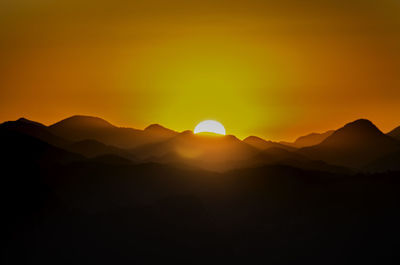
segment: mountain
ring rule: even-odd
[[[5,129],[9,131],[12,131],[31,136],[45,142],[58,147],[64,146],[71,143],[70,142],[62,138],[51,133],[48,128],[44,125],[40,123],[28,120],[24,118],[21,118],[15,121],[8,121],[0,124],[0,128]]]
[[[281,165],[290,166],[306,170],[318,170],[326,172],[344,173],[347,174],[351,171],[346,168],[330,165],[322,161],[312,160],[305,156],[294,151],[289,148],[271,147],[264,150],[260,150],[240,140],[233,136],[207,136],[194,134],[188,131],[165,142],[147,145],[132,150],[133,154],[143,161],[173,165],[180,168],[188,168],[199,169],[223,172],[240,168],[251,168],[269,165]]]
[[[127,159],[132,160],[136,160],[132,153],[125,149],[118,148],[113,146],[106,145],[102,143],[95,140],[83,140],[81,141],[75,142],[65,147],[65,149],[71,152],[78,153],[90,158],[106,155],[115,155]]]
[[[225,170],[239,165],[238,163],[249,159],[260,151],[231,135],[221,136],[197,135],[190,131],[184,131],[169,139],[158,143],[154,143],[139,147],[131,150],[135,155],[142,159],[155,162],[182,163],[191,164],[197,167],[215,170]]]
[[[343,127],[337,130],[318,145],[303,148],[299,150],[299,153],[303,154],[312,159],[324,161],[331,164],[356,168],[360,168],[383,156],[391,153],[400,150],[400,147],[398,142],[392,138],[382,133],[370,120],[361,119],[347,124]]]
[[[50,126],[51,130],[55,132],[62,133],[63,133],[64,130],[68,129],[72,130],[73,129],[79,128],[83,132],[87,130],[96,129],[108,129],[117,128],[108,122],[103,119],[96,117],[80,115],[75,115],[68,118],[62,120]],[[79,135],[75,136],[73,135],[70,137],[79,137]]]
[[[54,124],[49,127],[50,132],[63,138],[73,141],[80,141],[90,139],[121,148],[127,149],[150,143],[161,141],[172,137],[176,132],[166,129],[159,125],[151,125],[144,130],[141,130],[129,128],[117,127],[106,121],[97,117],[85,116],[73,116]]]
[[[152,124],[150,125],[144,129],[144,132],[157,136],[161,138],[166,138],[174,136],[178,133],[170,129],[168,129],[158,124]]]
[[[294,143],[295,146],[299,148],[303,147],[316,145],[320,143],[326,139],[328,137],[334,133],[334,130],[329,130],[329,131],[322,133],[312,133],[305,136],[299,137]]]
[[[76,115],[65,119],[58,122],[50,126],[49,125],[49,130],[54,134],[71,141],[80,141],[90,139],[97,140],[104,143],[109,144],[109,142],[115,142],[116,140],[112,138],[118,137],[117,132],[118,128],[114,126],[108,122],[100,118],[80,115]],[[132,133],[138,132],[138,130],[132,130]]]
[[[16,122],[21,124],[32,125],[39,127],[46,127],[46,126],[38,122],[34,121],[21,117],[20,119],[19,117],[19,119],[14,122]]]
[[[0,141],[2,162],[9,161],[19,161],[23,167],[25,163],[34,163],[39,165],[63,164],[75,161],[79,161],[85,159],[79,155],[54,146],[37,138],[31,136],[6,127],[7,126],[0,126]]]
[[[400,126],[398,127],[397,127],[388,133],[387,134],[387,135],[392,137],[395,138],[395,139],[400,141]]]
[[[329,131],[322,133],[313,133],[297,138],[294,143],[286,142],[280,142],[281,144],[293,147],[299,148],[311,146],[316,145],[320,143],[328,137],[334,133],[334,130],[329,130]]]
[[[261,150],[265,150],[269,148],[279,148],[287,150],[291,150],[291,151],[295,150],[295,148],[283,144],[270,141],[267,141],[259,137],[255,136],[250,136],[246,138],[242,141],[256,148]]]
[[[91,158],[89,161],[96,163],[100,163],[104,165],[115,165],[122,166],[131,165],[133,164],[131,159],[127,159],[121,156],[116,155],[112,154],[103,154],[105,155],[101,155]]]
[[[251,168],[264,166],[269,165],[279,165],[292,167],[305,170],[314,170],[326,172],[338,173],[345,174],[349,174],[353,172],[345,167],[332,165],[327,163],[320,160],[313,160],[302,154],[298,152],[277,147],[272,147],[261,151],[246,161],[241,163],[239,167],[246,168]]]
[[[337,172],[346,173],[349,171],[341,167],[333,166],[320,161],[315,160],[311,160],[305,156],[297,152],[296,153],[297,148],[293,147],[283,144],[270,141],[266,141],[258,137],[254,136],[249,136],[242,141],[248,144],[261,150],[261,151],[251,158],[245,163],[243,163],[243,166],[248,167],[254,167],[266,165],[283,165],[292,166],[298,168],[310,170],[321,170],[329,172]]]

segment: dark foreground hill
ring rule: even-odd
[[[397,247],[400,234],[400,215],[398,208],[400,201],[400,172],[376,174],[337,174],[280,165],[272,165],[219,173],[190,169],[182,169],[154,163],[134,164],[125,159],[118,159],[114,156],[103,156],[97,159],[84,158],[27,135],[0,129],[2,171],[0,199],[3,224],[2,229],[1,256],[2,264],[158,264],[162,263],[191,264],[398,264],[400,259]]]

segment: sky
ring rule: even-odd
[[[225,126],[227,133],[243,138],[250,134],[273,140],[293,140],[301,135],[338,128],[349,122],[359,118],[371,119],[384,133],[400,125],[400,2],[396,0],[349,0],[345,1],[295,0],[268,1],[262,0],[237,1],[233,0],[170,1],[150,0],[143,1],[113,0],[1,0],[0,5],[0,121],[15,120],[22,116],[48,125],[72,115],[79,114],[101,117],[118,126],[143,128],[154,122],[178,131],[191,130],[202,120],[211,119],[219,121]]]

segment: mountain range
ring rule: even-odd
[[[372,122],[362,119],[351,122],[340,128],[322,133],[314,133],[299,137],[294,143],[268,141],[256,136],[250,136],[242,140],[232,135],[218,136],[199,135],[189,131],[177,132],[154,123],[143,130],[130,128],[118,127],[100,118],[78,115],[67,118],[49,126],[22,118],[15,121],[4,122],[0,126],[1,131],[13,132],[28,136],[65,151],[88,158],[110,155],[117,156],[133,163],[143,163],[150,162],[203,169],[220,172],[234,169],[276,164],[293,166],[308,169],[333,171],[342,170],[357,171],[384,171],[397,169],[400,161],[400,154],[399,127],[386,134],[382,133]]]

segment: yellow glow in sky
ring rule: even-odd
[[[0,121],[17,119],[22,116],[48,124],[76,114],[99,116],[117,125],[142,128],[152,123],[158,123],[178,131],[192,129],[201,121],[209,119],[221,121],[230,133],[240,138],[256,135],[273,140],[292,140],[300,135],[337,128],[350,121],[360,118],[368,118],[386,132],[399,125],[400,70],[400,6],[397,1],[388,0],[376,1],[369,0],[327,1],[308,0],[307,4],[296,0],[269,1],[251,0],[246,1],[224,0],[163,1],[159,0],[138,1],[104,0],[69,1],[22,0],[18,1],[0,1]]]

